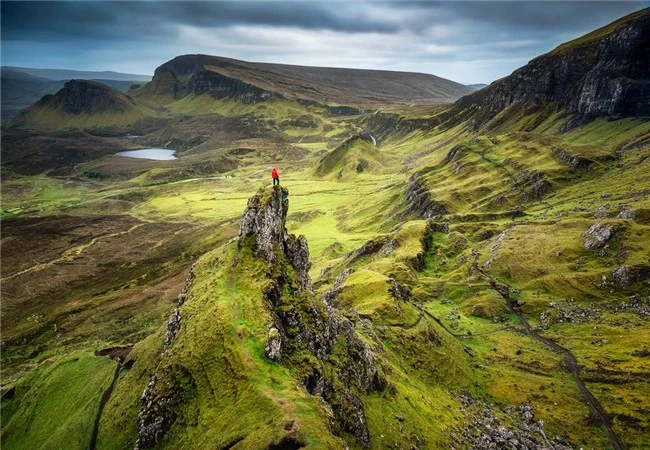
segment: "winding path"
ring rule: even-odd
[[[93,238],[87,243],[65,250],[61,256],[53,260],[41,263],[35,265],[1,278],[2,281],[10,280],[24,274],[44,269],[53,265],[63,262],[68,262],[73,260],[81,255],[86,250],[97,243],[101,239],[115,237],[131,233],[133,231],[147,224],[147,222],[143,222],[132,226],[129,229],[113,233],[101,235]]]
[[[616,450],[622,450],[625,448],[617,435],[612,428],[612,424],[608,414],[600,403],[590,391],[588,390],[580,376],[580,369],[576,357],[567,349],[561,346],[551,339],[542,336],[535,330],[530,325],[524,316],[516,301],[510,297],[511,287],[507,284],[496,280],[488,273],[480,268],[478,264],[478,251],[474,250],[472,253],[473,258],[471,269],[484,279],[504,300],[508,309],[517,317],[525,333],[534,339],[548,347],[555,352],[563,355],[575,382],[585,401],[597,418],[606,434],[612,447]]]

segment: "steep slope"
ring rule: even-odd
[[[629,117],[650,116],[650,8],[632,14],[573,41],[564,44],[552,51],[535,59],[509,76],[495,82],[480,91],[460,99],[443,117],[455,124],[468,119],[473,129],[496,127],[508,121],[530,114],[541,115],[540,120],[560,111],[572,116],[569,127],[597,117]]]
[[[430,102],[450,102],[471,91],[469,87],[431,75],[411,73],[347,69],[309,67],[247,62],[206,55],[186,55],[177,57],[157,68],[152,81],[137,91],[137,96],[143,100],[158,105],[165,105],[190,95],[208,94],[216,99],[233,98],[245,103],[257,102],[274,98],[283,98],[332,104],[356,104],[361,105],[391,103]]]
[[[129,96],[100,83],[84,80],[72,80],[64,84],[66,85],[54,95],[48,94],[14,119],[12,126],[47,129],[104,127],[130,124],[151,114],[149,109],[137,104]]]

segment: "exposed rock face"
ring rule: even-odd
[[[263,89],[236,79],[217,73],[206,70],[200,70],[195,72],[189,82],[184,87],[186,91],[185,94],[193,94],[195,95],[208,94],[217,99],[232,97],[246,104],[255,103],[279,96],[278,94]],[[178,92],[183,96],[183,88]]]
[[[345,268],[341,273],[336,279],[331,288],[324,292],[322,296],[322,299],[325,304],[332,306],[334,305],[334,301],[341,291],[341,287],[342,285],[353,271],[349,268]]]
[[[415,213],[426,219],[432,219],[439,218],[446,213],[446,209],[445,205],[432,199],[431,195],[425,184],[421,179],[417,172],[410,176],[406,191],[407,213]]]
[[[461,145],[458,145],[454,147],[445,155],[445,157],[442,163],[447,164],[454,161],[460,154],[465,147]]]
[[[573,155],[568,151],[564,149],[556,147],[552,147],[552,154],[554,158],[563,163],[570,166],[575,169],[580,169],[589,167],[594,162],[586,158],[580,157]]]
[[[178,296],[178,300],[177,305],[170,315],[168,322],[168,326],[165,334],[164,343],[165,348],[169,347],[175,339],[180,328],[181,324],[181,317],[180,310],[186,299],[194,278],[194,267],[193,265],[187,278],[186,278],[184,286],[181,292]]]
[[[582,236],[585,238],[584,248],[588,250],[594,250],[602,248],[607,244],[616,231],[615,225],[599,222],[591,226],[587,231],[585,231]]]
[[[244,103],[255,103],[274,98],[281,98],[281,95],[219,72],[222,68],[227,68],[230,64],[227,60],[205,55],[185,55],[174,58],[156,69],[152,82],[145,86],[139,94],[151,98],[161,97],[171,101],[180,99],[190,95],[196,95],[207,94],[216,99],[232,98]]]
[[[650,10],[646,9],[633,14],[577,40],[563,45],[552,51],[533,60],[510,75],[473,94],[461,98],[448,112],[450,119],[460,121],[468,119],[476,130],[489,122],[502,111],[511,108],[512,112],[530,109],[538,111],[546,105],[554,105],[549,111],[563,110],[575,115],[570,126],[598,116],[611,116],[622,117],[650,115],[650,65],[647,60],[650,43]]]
[[[265,349],[267,357],[275,361],[291,360],[292,356],[306,351],[318,360],[302,383],[309,394],[321,396],[331,407],[335,420],[331,425],[333,433],[344,431],[354,435],[362,446],[369,446],[371,438],[360,394],[384,388],[386,384],[373,352],[358,336],[351,322],[340,315],[326,298],[318,299],[313,296],[308,271],[310,266],[307,240],[303,237],[296,237],[286,232],[285,224],[288,207],[288,191],[284,188],[275,188],[271,190],[260,190],[250,201],[241,221],[239,245],[243,245],[249,236],[255,239],[253,248],[256,255],[269,263],[269,277],[272,281],[264,294],[274,321],[270,328]],[[332,357],[335,345],[338,349],[337,359]],[[339,287],[349,273],[340,277]],[[287,290],[294,293],[291,297],[284,294]],[[341,344],[345,356],[341,358]],[[333,370],[336,374],[336,379],[332,378]]]
[[[239,237],[254,236],[255,240],[254,252],[257,256],[271,263],[275,263],[276,259],[275,250],[283,246],[288,236],[285,227],[286,216],[288,211],[288,190],[284,187],[278,187],[270,197],[268,191],[262,191],[248,200],[248,204],[241,220]]]
[[[358,115],[362,113],[361,109],[349,106],[324,106],[330,114],[342,116],[349,116]]]
[[[107,86],[100,83],[84,80],[71,80],[65,83],[64,87],[55,94],[45,96],[35,104],[38,105],[47,106],[63,110],[65,113],[77,115],[83,114],[112,113],[122,113],[133,107],[134,103],[129,97]]]
[[[629,269],[625,266],[621,266],[613,271],[612,275],[614,279],[620,286],[624,287],[630,284],[631,277]]]
[[[135,445],[135,450],[154,447],[160,441],[176,419],[176,414],[172,406],[175,401],[171,398],[152,394],[159,379],[154,374],[150,379],[140,399],[141,405],[138,415],[138,438]],[[181,326],[181,308],[186,300],[194,278],[194,267],[193,265],[178,298],[178,303],[170,315],[164,339],[164,350],[158,359],[160,360],[176,338]]]

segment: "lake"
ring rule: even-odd
[[[148,148],[150,149],[145,149],[129,151],[125,151],[116,153],[116,155],[125,157],[145,159],[160,160],[171,160],[178,159],[174,155],[175,151],[171,150],[155,148]]]

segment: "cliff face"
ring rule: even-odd
[[[250,200],[242,218],[238,241],[219,249],[219,256],[204,257],[195,266],[170,317],[161,354],[141,399],[136,448],[151,448],[164,441],[188,443],[185,428],[193,420],[201,423],[202,413],[208,417],[213,407],[201,404],[219,404],[234,414],[253,414],[238,397],[243,390],[254,396],[255,377],[269,367],[285,367],[293,376],[286,383],[306,395],[319,397],[325,402],[327,414],[320,412],[331,434],[350,433],[363,448],[370,446],[371,438],[362,398],[370,392],[382,390],[387,384],[375,352],[357,333],[353,324],[328,303],[313,294],[309,274],[309,252],[306,238],[291,235],[284,229],[289,204],[287,188],[260,189]],[[240,329],[233,338],[235,342],[247,335],[263,349],[264,354],[232,357],[246,352],[243,342],[233,347],[231,338],[225,337],[232,324],[226,320],[232,309],[244,309],[250,317],[237,322],[259,322],[261,326],[247,332]],[[288,433],[285,439],[298,440],[301,432],[291,419],[280,423]],[[251,401],[252,409],[266,403],[268,394],[265,387],[260,398]],[[264,420],[248,417],[244,422],[248,427]],[[246,291],[245,301],[238,297],[245,286],[254,287]],[[257,369],[250,372],[256,358],[261,358]],[[212,311],[231,303],[216,316]],[[228,295],[235,295],[236,301],[228,303]],[[314,433],[314,426],[303,433]],[[211,429],[217,429],[219,425],[211,424]],[[208,445],[208,441],[200,441],[200,445]],[[210,439],[207,432],[201,439]],[[263,448],[258,442],[253,448]]]
[[[228,67],[227,61],[204,55],[184,55],[173,59],[157,68],[152,81],[142,88],[138,95],[147,99],[164,99],[163,103],[178,100],[190,95],[198,95],[207,94],[216,99],[232,98],[246,104],[255,103],[273,98],[279,98],[279,94],[218,72],[219,67]]]
[[[447,112],[452,121],[469,118],[473,127],[478,128],[490,121],[499,113],[510,108],[519,108],[525,110],[538,110],[552,103],[551,111],[563,110],[575,116],[575,123],[601,116],[625,117],[650,115],[650,66],[648,56],[650,52],[650,9],[645,9],[559,47],[552,51],[535,59],[509,76],[495,82],[480,91],[462,98]]]

